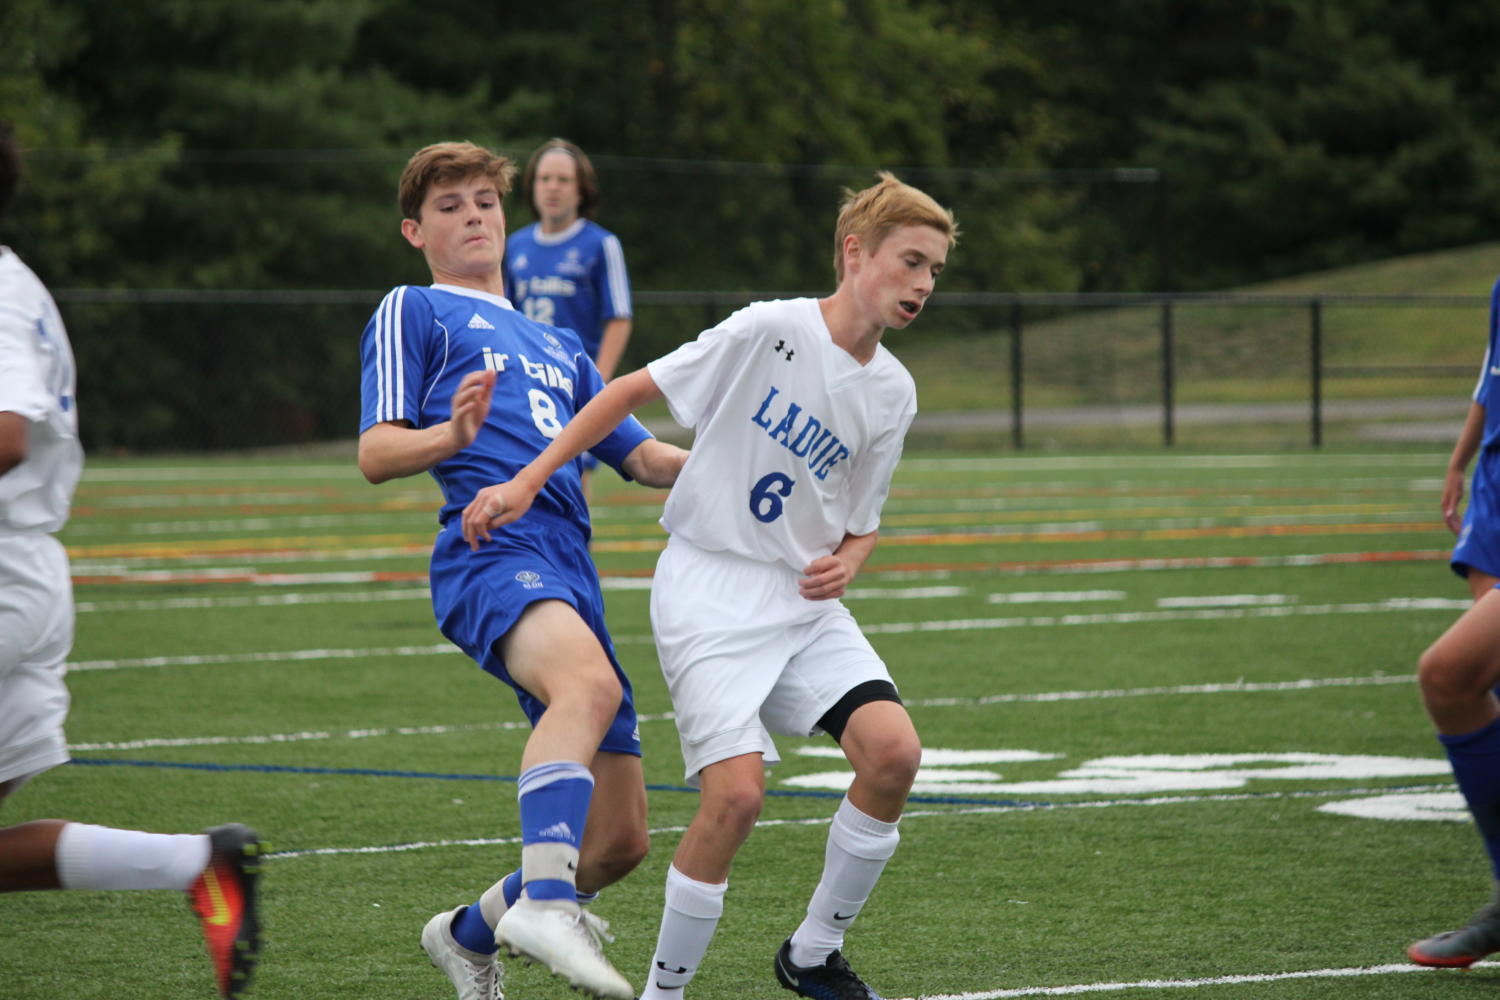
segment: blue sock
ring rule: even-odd
[[[461,946],[471,951],[484,954],[493,954],[498,950],[494,936],[494,929],[484,921],[479,903],[477,901],[464,909],[453,919],[451,928],[454,939]]]
[[[536,765],[526,770],[518,780],[518,793],[523,845],[524,894],[532,900],[576,899],[575,879],[578,849],[581,842],[593,789],[593,776],[583,764],[559,761]]]
[[[1445,747],[1457,784],[1467,803],[1490,859],[1495,878],[1500,879],[1500,718],[1475,732],[1454,736],[1438,734],[1438,739]]]
[[[485,918],[485,900],[490,898],[492,889],[486,891],[480,900],[461,911],[452,921],[451,930],[455,940],[462,946],[472,951],[487,954],[497,951],[494,939],[494,925]],[[499,893],[505,908],[512,906],[519,897],[522,889],[522,872],[518,869],[501,880]]]

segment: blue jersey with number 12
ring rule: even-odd
[[[512,479],[604,385],[574,333],[527,320],[502,297],[450,285],[427,286],[399,286],[386,295],[367,325],[361,340],[361,433],[380,422],[403,421],[421,429],[450,419],[452,397],[465,374],[487,368],[497,373],[491,408],[473,444],[429,470],[444,494],[439,520],[444,524],[463,510],[480,488]],[[550,477],[534,506],[571,520],[588,537],[589,522],[576,459]],[[615,469],[650,434],[633,418],[629,418],[591,450]]]
[[[612,319],[632,316],[631,295],[624,257],[618,238],[592,220],[580,219],[562,232],[544,235],[537,224],[528,225],[507,238],[505,274],[507,296],[530,319],[576,331],[591,359],[597,357],[605,325]]]

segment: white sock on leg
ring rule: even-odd
[[[135,889],[173,889],[186,891],[208,864],[211,852],[209,836],[202,834],[158,834],[70,822],[62,830],[56,847],[55,856],[59,882],[64,889],[116,890]]]
[[[831,952],[842,947],[845,932],[867,900],[900,839],[897,824],[884,822],[861,812],[844,798],[830,827],[825,854],[825,867],[819,884],[808,905],[807,916],[791,937],[790,961],[801,967],[823,965]]]
[[[672,866],[667,873],[664,911],[656,949],[641,1000],[679,1000],[685,986],[697,972],[721,917],[728,883],[710,884],[693,880]]]

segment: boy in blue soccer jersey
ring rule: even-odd
[[[1455,572],[1465,577],[1475,601],[1500,582],[1500,407],[1493,406],[1496,384],[1500,382],[1500,351],[1496,350],[1497,321],[1500,317],[1500,281],[1496,282],[1491,294],[1488,346],[1465,423],[1447,466],[1440,504],[1445,525],[1458,536],[1449,562]],[[1463,498],[1466,469],[1477,452],[1480,458],[1474,472],[1469,504],[1461,516],[1458,509]]]
[[[694,447],[661,517],[671,537],[652,581],[651,615],[657,650],[676,716],[687,781],[701,788],[701,801],[668,869],[660,933],[642,1000],[679,1000],[701,965],[724,908],[732,860],[755,826],[764,796],[766,766],[779,760],[771,732],[807,737],[825,731],[837,742],[852,766],[854,777],[830,824],[822,873],[802,921],[774,954],[774,974],[784,988],[815,1000],[879,1000],[841,953],[845,934],[866,903],[899,841],[898,823],[920,762],[921,744],[886,666],[839,599],[875,548],[879,516],[917,404],[913,379],[880,341],[887,328],[904,329],[921,313],[958,233],[952,215],[926,194],[883,173],[879,183],[845,197],[833,239],[837,289],[828,297],[753,303],[691,342],[610,383],[539,457],[513,479],[482,489],[461,516],[464,535],[479,547],[499,524],[525,523],[557,473],[638,405],[665,397],[675,420],[695,431]]]
[[[1500,951],[1500,705],[1493,690],[1500,681],[1500,591],[1495,590],[1500,571],[1500,406],[1494,395],[1500,388],[1500,280],[1492,288],[1487,351],[1466,421],[1449,462],[1442,497],[1442,513],[1447,526],[1459,534],[1450,562],[1455,572],[1466,577],[1476,603],[1422,654],[1418,677],[1425,708],[1432,719],[1490,859],[1495,895],[1464,927],[1419,941],[1408,947],[1408,956],[1420,965],[1466,967],[1489,953]],[[1460,521],[1457,509],[1462,497],[1465,470],[1477,451],[1479,457],[1473,477],[1470,502]]]
[[[507,297],[530,319],[575,331],[605,381],[613,377],[632,329],[631,291],[623,252],[618,237],[594,221],[600,202],[600,186],[591,161],[576,144],[554,137],[533,152],[522,175],[522,191],[537,219],[507,238],[505,268]],[[589,474],[598,464],[591,452],[582,456],[586,496]]]
[[[593,996],[630,1000],[635,992],[602,954],[603,923],[580,909],[579,901],[630,872],[647,852],[646,803],[631,686],[619,666],[605,625],[598,577],[587,550],[590,528],[576,462],[553,480],[538,501],[539,516],[471,551],[456,521],[480,487],[508,478],[537,455],[604,383],[575,334],[525,319],[504,297],[501,265],[505,236],[501,202],[514,171],[507,159],[470,143],[441,143],[416,152],[400,177],[403,236],[425,256],[434,281],[430,287],[398,286],[385,297],[362,336],[362,410],[358,463],[371,483],[427,471],[444,494],[430,571],[434,612],[441,631],[486,670],[511,685],[534,728],[522,754],[518,791],[522,835],[521,868],[493,885],[472,905],[437,914],[423,929],[422,944],[434,964],[449,975],[461,1000],[493,1000],[501,995],[497,945],[542,964]],[[633,419],[614,427],[595,450],[603,461],[648,486],[673,484],[687,453],[655,440]]]

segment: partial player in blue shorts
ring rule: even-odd
[[[428,471],[443,492],[430,571],[434,612],[443,633],[485,669],[512,686],[534,728],[519,761],[520,868],[496,882],[473,904],[437,913],[424,927],[420,941],[433,964],[447,974],[461,1000],[501,995],[500,946],[538,962],[591,996],[631,1000],[636,992],[601,952],[602,922],[579,906],[634,868],[646,853],[645,794],[631,692],[608,637],[597,575],[587,552],[590,527],[579,462],[572,462],[538,502],[543,516],[527,528],[493,532],[478,546],[464,543],[458,517],[483,487],[507,480],[541,451],[605,384],[576,333],[524,317],[505,299],[501,266],[506,238],[501,202],[515,171],[505,158],[470,143],[442,143],[419,150],[406,165],[399,186],[403,236],[423,254],[434,281],[431,286],[398,286],[384,298],[363,333],[359,469],[373,483]],[[647,485],[665,488],[675,482],[687,452],[656,441],[632,418],[612,429],[594,451],[602,462]]]
[[[1499,497],[1500,408],[1490,404],[1500,372],[1500,353],[1497,349],[1497,316],[1500,312],[1500,284],[1498,280],[1491,295],[1488,348],[1466,421],[1447,468],[1441,506],[1446,525],[1459,534],[1450,565],[1467,579],[1475,603],[1421,655],[1417,669],[1422,699],[1489,857],[1492,882],[1491,897],[1463,927],[1431,936],[1408,946],[1408,956],[1419,965],[1463,968],[1500,949],[1500,704],[1493,689],[1500,683],[1500,590],[1495,589],[1500,567],[1500,507]],[[1477,451],[1479,456],[1467,511],[1459,519],[1466,467]]]
[[[1449,562],[1455,573],[1468,579],[1470,592],[1476,601],[1500,581],[1500,408],[1492,404],[1500,374],[1500,353],[1497,349],[1497,326],[1500,322],[1500,281],[1496,282],[1491,294],[1487,350],[1471,400],[1470,410],[1447,465],[1441,501],[1444,523],[1459,536]],[[1478,458],[1472,480],[1468,508],[1460,515],[1459,506],[1463,499],[1466,469],[1477,452]]]

